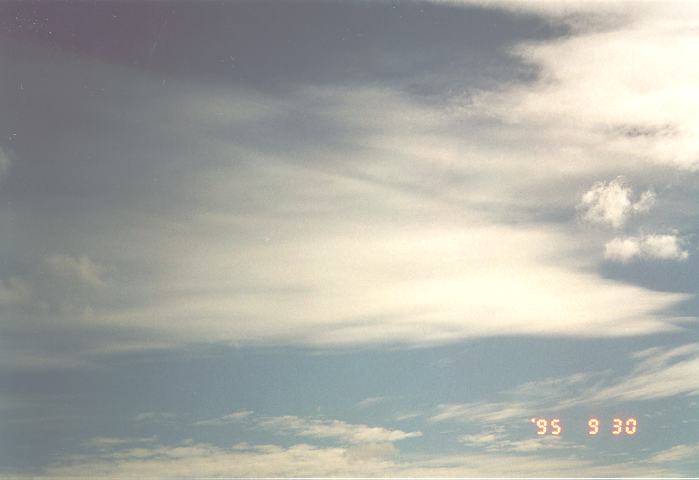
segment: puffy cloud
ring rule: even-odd
[[[625,263],[637,258],[683,261],[687,259],[689,255],[688,251],[684,249],[682,240],[675,234],[651,234],[648,235],[614,238],[605,245],[605,258],[609,260]]]
[[[647,212],[655,203],[655,193],[650,190],[643,192],[638,200],[634,202],[632,188],[623,177],[618,177],[608,182],[601,181],[594,184],[582,197],[578,207],[582,213],[583,219],[592,223],[608,224],[615,228],[621,228],[633,213],[640,213]]]

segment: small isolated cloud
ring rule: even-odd
[[[367,408],[372,407],[378,404],[382,403],[386,400],[385,397],[379,396],[377,397],[370,397],[363,400],[362,400],[356,404],[360,408]]]
[[[68,279],[76,280],[84,284],[92,286],[100,286],[104,283],[102,277],[103,268],[86,256],[75,257],[63,254],[53,254],[46,258],[46,262],[53,273]]]
[[[620,176],[609,182],[600,181],[595,183],[582,197],[578,207],[582,214],[582,218],[590,223],[607,224],[616,229],[622,227],[631,215],[649,211],[655,203],[657,195],[651,190],[645,191],[634,201],[632,188],[624,178]]]
[[[605,245],[605,257],[607,260],[625,263],[635,259],[656,259],[682,261],[687,259],[689,255],[688,251],[683,248],[682,241],[676,234],[652,234],[648,235],[624,237],[614,238]]]

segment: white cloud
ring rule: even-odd
[[[454,108],[431,107],[393,89],[371,87],[298,89],[284,98],[261,98],[234,89],[195,96],[191,89],[172,90],[157,83],[173,106],[186,112],[187,124],[204,123],[220,131],[235,128],[244,133],[245,114],[229,118],[219,112],[235,112],[239,100],[246,105],[265,104],[254,121],[268,121],[278,109],[286,114],[310,111],[333,129],[343,142],[276,144],[274,135],[229,141],[219,136],[201,135],[175,121],[158,125],[169,137],[195,140],[208,160],[195,165],[185,157],[167,158],[158,142],[138,144],[139,154],[154,161],[153,169],[176,160],[186,174],[174,176],[180,169],[162,168],[163,176],[153,191],[134,191],[135,199],[115,197],[100,215],[70,234],[90,245],[94,255],[124,269],[113,274],[114,286],[89,299],[71,298],[72,308],[55,308],[64,323],[79,322],[86,328],[121,329],[158,335],[140,346],[213,342],[238,345],[289,344],[321,348],[378,344],[430,345],[486,336],[508,335],[621,336],[676,330],[675,318],[668,312],[691,295],[654,291],[599,277],[585,254],[586,243],[577,233],[518,214],[521,209],[538,212],[559,208],[561,198],[567,213],[576,203],[567,181],[576,189],[610,169],[620,171],[642,163],[608,153],[597,155],[606,143],[590,146],[543,127],[539,136],[540,122],[551,128],[567,124],[559,119],[516,123],[504,113],[495,128],[482,126],[483,115],[503,113],[478,103],[466,113]],[[48,259],[54,271],[92,285],[104,284],[103,268],[89,258],[58,255]],[[136,102],[119,109],[126,123],[162,111],[162,103]],[[177,208],[134,210],[134,205],[161,204],[148,195],[179,198]],[[108,71],[129,87],[155,86],[132,73]],[[651,193],[631,201],[630,211],[645,211],[653,201]],[[492,105],[496,107],[522,92],[506,89]],[[480,127],[476,134],[464,134],[464,125]],[[103,116],[115,115],[111,107]],[[547,87],[536,82],[534,90]]]
[[[189,239],[188,255],[181,255],[178,244],[160,243],[152,258],[166,255],[163,272],[146,286],[151,301],[143,307],[96,311],[96,322],[123,326],[163,328],[168,335],[191,341],[198,338],[223,342],[288,343],[316,346],[379,344],[437,344],[472,337],[519,334],[544,335],[601,336],[634,335],[675,329],[673,317],[661,313],[689,296],[684,294],[657,292],[601,278],[562,260],[576,237],[544,227],[496,225],[447,210],[423,201],[350,180],[314,175],[318,182],[302,179],[288,184],[326,184],[328,195],[338,198],[323,200],[320,192],[297,192],[320,197],[312,205],[296,205],[301,209],[322,205],[329,213],[308,212],[303,222],[284,222],[268,218],[222,217],[201,219],[218,231],[261,232],[260,238],[231,243],[228,236]],[[388,214],[379,210],[358,212],[344,206],[341,198],[366,201],[368,205],[393,206]],[[292,208],[294,200],[280,199],[282,208]],[[621,301],[628,309],[615,308]],[[263,240],[272,231],[272,241]]]
[[[421,436],[422,432],[405,432],[398,430],[389,430],[382,427],[376,427],[360,424],[352,424],[339,420],[335,420],[319,417],[279,416],[258,416],[249,410],[242,410],[219,418],[195,422],[195,425],[220,425],[248,421],[248,425],[252,427],[271,431],[277,434],[291,435],[301,437],[319,439],[333,439],[339,442],[353,445],[366,444],[384,444]]]
[[[228,449],[201,443],[185,442],[169,446],[160,445],[130,448],[121,448],[100,455],[68,457],[46,469],[44,473],[49,477],[79,477],[83,476],[113,478],[137,477],[141,478],[188,477],[299,477],[329,478],[340,477],[438,477],[451,478],[460,477],[507,476],[515,477],[566,476],[677,476],[677,472],[670,467],[644,462],[621,462],[601,465],[598,459],[588,460],[571,455],[560,457],[526,451],[510,454],[490,452],[472,454],[442,455],[416,455],[401,454],[399,459],[392,458],[396,450],[389,445],[378,445],[342,448],[338,447],[320,447],[303,444],[288,446],[238,444]]]
[[[617,163],[622,156],[631,168],[640,161],[690,170],[699,169],[699,126],[695,120],[699,113],[699,88],[696,81],[699,66],[687,60],[696,49],[699,36],[694,26],[699,14],[699,5],[691,2],[637,2],[630,8],[608,2],[491,2],[499,7],[531,11],[544,16],[567,17],[575,27],[572,35],[551,41],[519,45],[512,51],[518,57],[540,69],[539,80],[533,84],[517,85],[505,91],[485,94],[478,104],[498,117],[519,125],[528,125],[532,140],[546,138],[562,147],[583,149],[592,161],[606,160]],[[563,5],[550,9],[556,3]]]
[[[157,442],[157,437],[142,437],[138,438],[132,437],[94,437],[83,444],[89,448],[94,448],[106,450],[126,446],[132,446],[135,444],[152,444]]]
[[[360,408],[368,408],[384,402],[386,400],[385,397],[384,397],[378,396],[380,397],[369,397],[358,402],[357,405]]]
[[[429,420],[435,422],[455,421],[471,423],[478,423],[491,424],[514,418],[526,419],[531,417],[536,411],[538,404],[530,401],[509,401],[499,402],[496,401],[492,402],[478,402],[459,404],[442,404],[437,407],[437,412]]]
[[[563,436],[547,436],[515,440],[505,433],[504,428],[491,428],[482,433],[463,435],[459,437],[459,441],[463,444],[471,447],[493,452],[521,452],[519,453],[534,452],[540,450],[564,449],[570,452],[583,446],[564,440]]]
[[[664,398],[680,395],[699,395],[699,344],[695,343],[672,348],[656,348],[635,354],[635,358],[642,359],[629,375],[611,385],[598,389],[589,397],[589,401],[596,401],[607,402],[611,400],[619,401],[642,400]]]
[[[683,261],[688,258],[689,252],[683,248],[683,241],[675,234],[651,234],[639,236],[623,237],[614,238],[605,245],[605,258],[609,260],[625,263],[637,258],[644,259],[653,259]]]
[[[605,246],[605,258],[616,261],[625,262],[641,255],[641,246],[638,238],[633,237],[629,238],[615,238],[607,243]]]
[[[254,412],[250,410],[240,410],[232,413],[215,419],[206,420],[195,422],[195,425],[221,425],[240,422],[252,416]]]
[[[422,432],[405,432],[398,430],[389,430],[382,427],[375,427],[359,424],[352,424],[342,421],[299,417],[295,416],[282,416],[278,417],[263,417],[257,421],[257,426],[279,433],[290,434],[295,436],[322,439],[329,438],[351,444],[375,444],[388,443],[421,436]]]
[[[171,421],[176,418],[176,414],[169,412],[143,412],[136,415],[133,419],[136,422],[153,422],[157,423],[162,422],[167,422]]]
[[[655,193],[649,190],[641,194],[640,198],[634,202],[632,188],[623,177],[618,177],[613,180],[606,182],[601,181],[594,184],[582,197],[578,208],[582,213],[583,219],[591,223],[608,224],[615,228],[620,228],[625,224],[631,214],[647,212],[655,203]]]
[[[687,460],[696,460],[699,456],[699,443],[695,443],[691,444],[685,444],[677,445],[666,450],[664,450],[655,454],[650,458],[650,462],[662,464],[675,464]]]
[[[100,286],[104,283],[102,277],[103,268],[86,256],[75,257],[63,254],[52,254],[46,258],[46,262],[53,272],[68,279],[75,280],[91,286]]]
[[[433,422],[455,422],[487,426],[490,430],[495,425],[514,420],[525,421],[544,412],[560,412],[576,407],[650,400],[681,396],[699,396],[699,344],[693,343],[674,347],[657,347],[632,354],[632,358],[639,362],[628,374],[615,376],[609,371],[579,373],[559,378],[548,378],[525,383],[503,392],[500,399],[456,404],[440,404],[429,420]],[[491,437],[469,436],[462,440],[466,442],[505,441],[504,437],[497,431],[485,431]]]

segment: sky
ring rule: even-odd
[[[390,1],[68,2],[0,2],[0,478],[114,477],[689,477],[699,475],[699,66],[699,4],[694,2]],[[599,433],[590,436],[588,420],[599,419]],[[536,419],[547,419],[545,435],[539,435]],[[636,433],[626,434],[627,419],[635,419]],[[625,423],[613,436],[615,418]]]

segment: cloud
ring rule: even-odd
[[[148,422],[161,423],[170,422],[178,416],[176,414],[169,412],[143,412],[136,415],[133,419],[134,422]]]
[[[325,478],[342,477],[442,477],[521,476],[638,476],[676,476],[676,465],[669,467],[645,462],[619,462],[601,465],[599,459],[590,460],[570,455],[564,458],[533,452],[521,452],[514,454],[489,452],[472,454],[442,455],[400,455],[400,459],[394,459],[394,449],[391,445],[353,446],[347,448],[333,447],[320,447],[302,444],[288,446],[239,444],[228,448],[190,441],[172,445],[159,445],[130,448],[120,448],[99,455],[67,457],[45,469],[44,474],[49,477],[146,477],[150,478],[179,477],[298,477],[301,473],[305,477]]]
[[[221,425],[240,422],[252,416],[254,412],[250,410],[240,410],[232,413],[218,418],[207,420],[199,421],[195,422],[195,425]]]
[[[640,198],[634,202],[632,198],[633,192],[631,187],[623,177],[618,177],[613,180],[606,182],[601,181],[594,184],[582,197],[578,208],[582,213],[583,219],[591,223],[608,224],[615,228],[620,228],[625,224],[631,214],[647,212],[655,203],[655,193],[649,190],[641,194]]]
[[[384,397],[378,396],[380,397],[369,397],[358,402],[357,405],[360,408],[368,408],[384,402],[387,399]]]
[[[76,280],[84,284],[92,286],[100,286],[104,284],[102,277],[103,267],[96,263],[86,256],[76,257],[63,254],[52,254],[46,258],[46,262],[53,273],[72,280]]]
[[[6,150],[1,147],[0,148],[0,178],[3,176],[10,166],[11,163],[10,158]]]
[[[572,451],[577,448],[582,448],[582,446],[565,440],[560,436],[549,436],[515,440],[508,435],[502,427],[493,427],[482,433],[462,435],[458,438],[461,443],[470,447],[479,449],[490,452],[518,452],[523,453],[541,450],[563,449],[567,451]]]
[[[309,211],[303,224],[261,218],[253,220],[234,216],[219,220],[201,219],[233,230],[274,232],[274,241],[244,241],[234,250],[230,241],[192,239],[196,244],[185,257],[161,243],[158,252],[179,262],[166,261],[163,271],[143,288],[151,292],[148,304],[96,310],[95,321],[102,325],[166,328],[168,335],[190,340],[201,338],[229,342],[298,344],[317,347],[377,344],[438,344],[476,337],[519,334],[579,336],[617,336],[642,334],[675,329],[673,316],[661,313],[690,296],[685,294],[655,292],[609,280],[576,269],[557,259],[575,241],[565,234],[538,227],[496,225],[463,216],[449,219],[428,204],[348,180],[327,178],[334,183],[331,195],[353,199],[362,198],[383,206],[394,204],[399,211],[430,215],[431,228],[405,218],[406,225],[395,225],[380,212],[343,215],[342,201],[314,203],[340,215],[331,220]],[[288,207],[295,202],[285,199],[279,204]],[[621,302],[629,307],[623,310],[614,307]]]
[[[157,437],[143,437],[139,438],[129,437],[94,437],[83,444],[89,448],[94,448],[102,450],[114,449],[115,447],[131,446],[135,444],[152,444],[157,442]]]
[[[525,383],[503,392],[489,401],[443,404],[438,405],[429,420],[433,422],[455,422],[493,427],[506,421],[517,420],[524,421],[543,412],[560,412],[581,406],[606,405],[635,401],[655,400],[679,396],[699,396],[699,344],[693,343],[675,347],[656,347],[632,354],[631,358],[638,362],[627,374],[615,375],[611,371],[583,372],[563,377],[548,378]],[[502,435],[498,436],[495,429],[490,437],[466,437],[465,442],[489,441],[503,441]]]
[[[0,279],[0,306],[5,305],[15,304],[27,301],[30,297],[31,291],[31,287],[28,282],[18,277],[11,277],[5,280]]]
[[[341,443],[357,445],[362,444],[384,444],[421,436],[422,432],[405,432],[398,430],[390,430],[380,427],[376,427],[360,424],[353,424],[338,420],[325,419],[321,417],[277,416],[259,416],[248,410],[242,410],[214,419],[195,422],[195,425],[221,425],[248,421],[248,425],[254,428],[272,431],[276,434],[292,435],[298,437],[302,437],[318,439],[333,439]]]
[[[605,258],[611,261],[626,263],[634,259],[652,259],[681,261],[686,260],[689,256],[689,252],[683,248],[683,241],[675,234],[650,234],[648,235],[625,237],[617,237],[608,242],[605,246]]]
[[[380,427],[375,427],[359,424],[351,424],[338,420],[332,420],[305,418],[294,416],[283,416],[279,417],[263,417],[256,422],[259,427],[281,433],[290,434],[295,436],[322,439],[335,439],[343,443],[356,444],[375,444],[388,443],[421,436],[422,432],[405,432],[398,430],[390,430]]]
[[[493,401],[491,402],[476,402],[460,404],[442,404],[437,406],[437,412],[428,420],[435,422],[455,421],[471,423],[487,423],[491,424],[514,418],[528,418],[537,411],[538,404],[530,401],[507,401],[503,402]]]
[[[106,285],[100,259],[109,262],[110,282],[96,295],[74,295],[67,299],[55,284],[36,306],[31,322],[44,323],[50,309],[52,324],[109,332],[118,330],[150,341],[116,338],[91,345],[90,353],[140,347],[210,343],[237,345],[297,345],[318,349],[375,345],[433,345],[498,335],[572,336],[577,337],[642,335],[679,329],[672,309],[693,295],[650,290],[601,277],[586,254],[590,244],[567,225],[550,221],[549,215],[568,218],[578,200],[571,193],[610,173],[645,168],[636,158],[605,151],[606,141],[590,145],[555,130],[572,122],[538,117],[536,107],[520,123],[499,105],[528,98],[521,88],[547,94],[545,76],[533,83],[507,83],[489,92],[497,97],[491,105],[478,96],[463,110],[460,98],[433,105],[390,85],[295,86],[263,95],[235,86],[212,89],[209,84],[179,83],[88,59],[72,62],[64,51],[50,63],[66,83],[52,86],[58,111],[71,111],[73,99],[89,102],[90,123],[110,134],[81,138],[78,130],[60,122],[52,134],[62,138],[50,171],[57,178],[51,190],[43,183],[49,173],[26,173],[31,193],[15,200],[15,215],[33,219],[19,231],[15,258],[31,240],[47,252],[66,252],[85,244],[91,256],[52,255],[45,263],[58,274],[88,285]],[[28,48],[29,54],[15,61],[18,75],[45,67],[48,55]],[[112,88],[87,99],[78,80],[88,74]],[[98,162],[77,156],[69,145],[84,145],[83,151],[103,152]],[[651,205],[650,194],[629,200],[640,212]],[[129,91],[146,91],[145,100],[123,102]],[[626,127],[624,138],[634,138],[648,129]],[[55,221],[64,225],[61,236],[50,235]],[[512,115],[528,113],[519,103]],[[583,121],[579,134],[585,137],[589,125]]]
[[[538,80],[533,84],[515,85],[503,92],[485,93],[478,103],[485,110],[513,124],[527,125],[533,142],[545,136],[559,146],[584,150],[591,161],[606,159],[617,164],[623,157],[630,169],[639,162],[673,167],[687,172],[699,169],[699,128],[694,120],[699,112],[699,91],[695,80],[699,71],[698,66],[686,60],[696,48],[697,34],[693,26],[699,14],[699,7],[693,3],[675,3],[669,6],[661,2],[637,2],[632,9],[600,2],[566,2],[561,6],[550,8],[556,2],[491,2],[494,6],[519,11],[528,10],[539,15],[571,20],[572,34],[552,41],[517,45],[512,52],[520,59],[539,69]]]
[[[594,402],[644,400],[666,398],[679,395],[699,395],[699,342],[672,348],[655,348],[635,354],[635,358],[642,360],[630,374],[608,386],[599,389],[594,393],[590,395],[589,400]]]
[[[694,443],[692,444],[687,444],[677,445],[657,453],[650,458],[650,462],[661,464],[676,464],[676,463],[688,460],[696,460],[699,456],[699,443]]]

